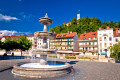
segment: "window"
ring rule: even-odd
[[[102,40],[101,36],[100,38],[99,38],[101,42]]]
[[[109,41],[112,41],[112,38],[110,36]]]
[[[118,39],[116,37],[116,42],[118,42]]]
[[[95,35],[94,33],[93,36]]]
[[[85,38],[82,39],[85,40]]]
[[[90,41],[89,44],[90,45],[91,45]]]
[[[38,44],[39,46],[39,43]]]
[[[102,49],[100,49],[100,52],[102,52]]]
[[[96,38],[97,37],[93,37],[94,41]]]
[[[108,44],[104,43],[104,47],[108,46],[106,45]]]
[[[104,37],[104,41],[106,41],[106,37]]]
[[[112,43],[110,43],[110,46],[112,46]]]
[[[91,38],[88,39],[91,40]]]
[[[92,47],[89,47],[89,51],[91,48]]]

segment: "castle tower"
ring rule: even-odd
[[[77,14],[77,20],[80,19],[80,14]]]

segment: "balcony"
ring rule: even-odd
[[[79,47],[98,47],[98,45],[79,45]]]
[[[80,52],[98,52],[98,50],[87,50],[79,49]]]
[[[61,47],[67,47],[71,46],[72,47],[74,45],[51,45],[49,46]]]
[[[73,40],[68,40],[70,41],[66,40],[61,40],[63,41],[59,40],[51,40],[51,43],[63,42],[73,42]]]

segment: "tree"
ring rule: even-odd
[[[79,35],[85,32],[93,32],[97,30],[102,24],[102,22],[98,19],[94,17],[92,18],[84,17],[78,20],[74,18],[69,22],[71,24],[67,26],[66,23],[62,24],[62,26],[58,26],[58,25],[55,27],[50,29],[51,32],[63,33],[64,31],[64,33],[70,31],[77,32],[78,34]]]
[[[77,25],[77,21],[76,18],[73,18],[71,21],[71,25]]]
[[[22,51],[28,50],[30,50],[28,49],[32,47],[32,41],[31,43],[29,39],[28,41],[28,39],[24,37],[20,37],[19,41],[18,39],[19,48],[21,51],[21,57],[22,55]]]
[[[4,42],[0,41],[0,49],[3,49],[3,43]]]
[[[110,56],[116,59],[120,59],[120,42],[118,42],[118,43],[113,45],[113,46],[110,47],[110,52],[111,52]]]
[[[7,51],[14,50],[12,49],[17,49],[18,48],[18,44],[16,39],[7,38],[2,44],[2,49],[5,49],[7,54]]]

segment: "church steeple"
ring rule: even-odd
[[[80,9],[79,12],[77,15],[77,20],[80,19]]]

